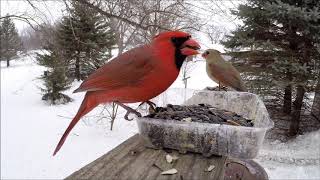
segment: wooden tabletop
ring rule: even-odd
[[[184,180],[195,179],[199,179],[204,180],[208,179],[221,180],[224,178],[224,170],[226,159],[225,157],[217,156],[213,156],[209,158],[204,157],[200,154],[190,153],[184,154],[180,154],[176,151],[172,150],[170,152],[162,150],[157,150],[144,147],[144,146],[138,134],[136,134],[109,152],[69,176],[65,179],[113,179],[117,180],[121,179],[140,180],[144,179],[148,180],[159,179],[163,180],[172,179]],[[176,161],[169,163],[167,162],[165,156],[168,154],[179,157]],[[179,172],[172,175],[161,175],[161,172],[168,170],[174,168]],[[215,165],[214,169],[210,172],[206,171],[210,165]]]

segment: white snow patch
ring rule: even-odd
[[[76,112],[83,98],[83,93],[72,94],[72,90],[77,87],[76,82],[75,87],[64,92],[75,100],[67,105],[48,106],[41,99],[41,93],[39,87],[42,83],[38,78],[43,72],[44,68],[35,64],[33,56],[26,56],[26,57],[13,60],[9,68],[1,66],[1,179],[52,179],[63,178],[97,158],[110,150],[137,132],[136,122],[126,122],[121,118],[117,119],[115,123],[114,130],[110,132],[109,127],[100,125],[86,119],[78,124],[71,133],[64,146],[56,157],[51,156],[57,143],[65,129]],[[89,116],[96,113],[100,109],[98,108],[89,114]],[[123,116],[120,112],[119,117]]]
[[[258,162],[264,167],[271,179],[320,179],[320,130],[313,132],[298,136],[298,137],[286,143],[283,143],[277,140],[270,142],[265,142],[256,159],[257,163]]]

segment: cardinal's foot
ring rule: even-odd
[[[127,120],[130,121],[134,119],[132,117],[131,119],[127,116],[131,113],[135,114],[139,117],[142,117],[141,113],[138,112],[130,107],[123,104],[117,101],[113,102],[117,104],[120,106],[126,110],[127,110],[127,111],[124,117],[126,121]]]
[[[124,117],[124,119],[129,121],[133,120],[133,118],[129,118],[128,116],[130,113],[134,113],[135,114],[139,117],[142,117],[141,113],[140,113],[135,110],[131,111],[132,110],[127,110],[127,112]]]
[[[221,89],[225,91],[228,91],[228,88],[226,86],[222,86]]]
[[[151,114],[157,111],[155,111],[155,110],[157,106],[156,105],[155,103],[148,100],[149,101],[142,102],[139,106],[139,107],[145,103],[147,103],[149,106],[149,113]]]

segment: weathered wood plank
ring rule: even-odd
[[[227,157],[223,156],[222,157],[217,159],[214,161],[210,161],[210,164],[208,166],[211,164],[213,164],[215,166],[214,170],[211,170],[215,173],[211,173],[211,177],[213,177],[208,179],[210,179],[223,180],[224,179],[225,163],[227,159]],[[224,175],[221,175],[222,174]]]
[[[175,175],[168,178],[169,179],[174,180],[187,179],[188,175],[189,171],[190,173],[190,168],[194,165],[195,155],[191,153],[186,153],[188,154],[184,154],[180,156],[179,155],[179,160],[175,163],[174,168],[178,170],[178,173]]]
[[[144,146],[138,135],[135,135],[111,151],[91,163],[67,177],[68,180],[77,179],[123,179],[138,180],[143,179],[147,180],[152,179],[169,180],[173,179],[178,180],[185,179],[183,180],[192,179],[223,179],[224,169],[224,165],[226,158],[222,157],[214,157],[206,158],[199,154],[192,153],[180,154],[176,151],[173,151],[169,154],[178,156],[179,159],[170,164],[166,161],[165,157],[168,153],[162,150],[149,149]],[[173,175],[161,175],[161,172],[172,168],[178,169],[178,173]],[[215,169],[211,172],[205,172],[205,169],[211,164],[215,165]]]
[[[207,161],[207,158],[203,157],[199,157],[195,159],[194,165],[191,170],[189,171],[193,173],[190,174],[190,179],[199,179],[204,180],[209,178],[208,173],[204,171],[208,166],[209,163],[205,162]]]
[[[65,179],[87,179],[91,178],[95,176],[99,176],[104,170],[111,170],[113,169],[108,169],[115,164],[122,158],[130,153],[130,151],[134,151],[132,150],[141,144],[140,143],[137,139],[139,135],[138,134],[133,136],[118,146],[114,149],[110,151],[106,154],[97,159],[79,170],[75,172],[70,176]]]
[[[116,178],[114,179],[140,179],[144,174],[148,173],[148,169],[153,166],[154,160],[154,159],[158,157],[159,156],[161,152],[160,150],[155,150],[147,149],[137,157],[136,158],[132,163],[128,164],[124,170],[120,171],[118,175],[114,177]]]

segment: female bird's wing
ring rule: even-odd
[[[222,66],[220,64],[220,66],[213,64],[209,64],[209,68],[211,69],[211,75],[213,76],[223,84],[227,86],[229,86],[237,90],[238,91],[246,91],[246,88],[244,87],[244,83],[243,83],[239,72],[230,64],[227,64],[230,62],[225,62],[227,63]]]
[[[135,48],[126,52],[115,58],[97,70],[92,74],[81,84],[79,88],[74,91],[75,92],[87,91],[110,90],[128,86],[134,86],[139,85],[147,74],[155,68],[155,61],[149,46],[140,46],[142,47]]]

